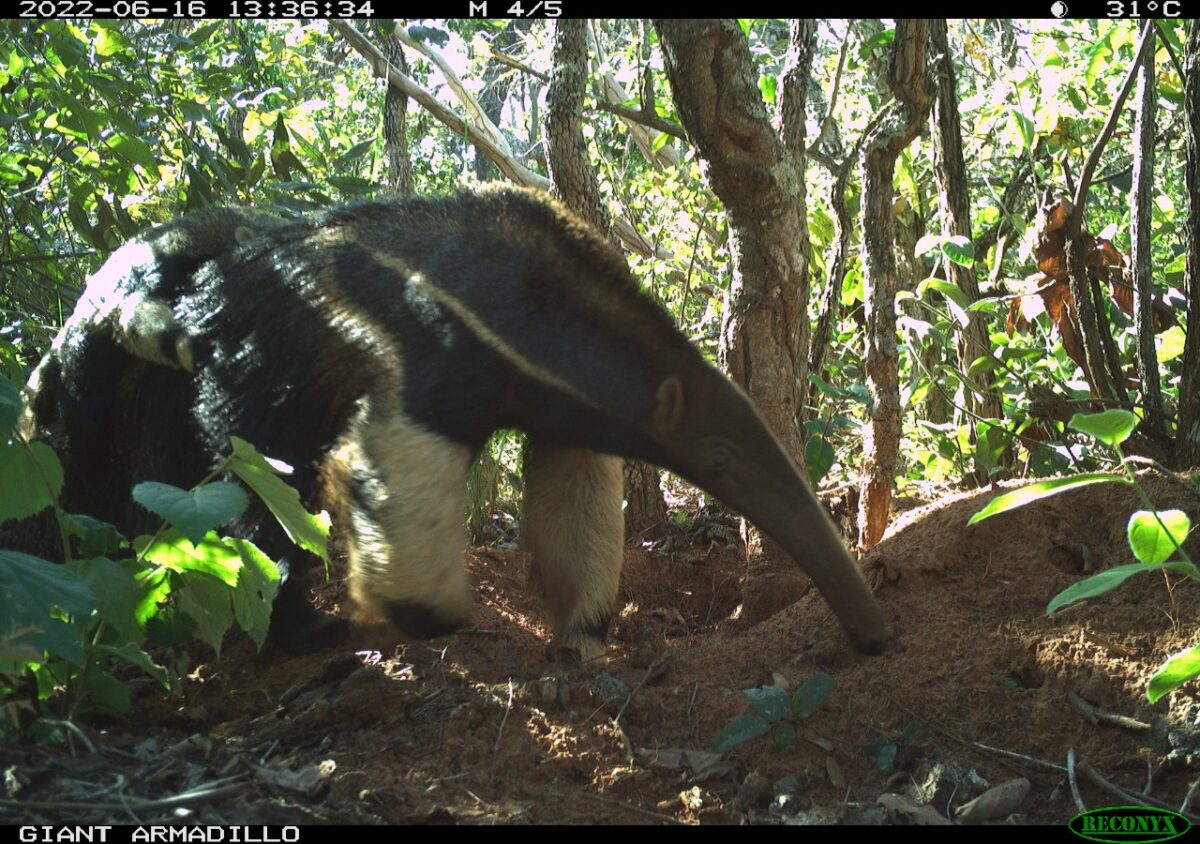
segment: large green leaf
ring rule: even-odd
[[[965,293],[956,285],[948,281],[934,277],[930,277],[919,283],[915,291],[919,297],[924,297],[925,292],[931,289],[941,293],[946,300],[947,306],[958,323],[964,327],[970,322],[966,309],[970,302]]]
[[[1150,680],[1146,696],[1151,704],[1155,703],[1164,695],[1200,675],[1200,644],[1171,656],[1155,673]]]
[[[191,571],[184,574],[182,586],[174,592],[178,608],[189,615],[196,623],[194,635],[212,648],[219,655],[224,635],[232,626],[235,619],[231,591],[226,584],[203,571]]]
[[[248,505],[248,495],[236,484],[219,481],[202,485],[192,492],[167,484],[155,482],[138,483],[133,490],[133,499],[147,509],[160,516],[194,542],[199,543],[208,531],[227,523],[240,516]]]
[[[804,451],[804,462],[810,485],[815,488],[829,471],[833,464],[836,456],[833,447],[824,437],[815,435],[809,437],[805,444]]]
[[[120,549],[123,538],[114,525],[83,514],[74,514],[60,513],[60,522],[69,534],[79,538],[78,554],[82,557],[99,557],[111,554]]]
[[[84,693],[89,703],[111,713],[120,714],[129,712],[131,707],[131,698],[129,687],[97,664],[92,663],[82,675],[82,684]]]
[[[0,633],[7,636],[15,632],[16,644],[30,644],[55,656],[78,665],[83,665],[82,632],[92,613],[95,602],[91,591],[85,583],[62,566],[19,552],[0,550]]]
[[[70,565],[71,571],[88,584],[94,594],[97,611],[102,619],[114,628],[123,640],[130,642],[141,642],[142,632],[137,622],[136,613],[144,591],[143,587],[121,566],[103,556],[90,559],[76,561]]]
[[[170,688],[170,675],[166,669],[154,662],[153,658],[141,648],[131,642],[120,646],[104,645],[97,645],[96,649],[98,653],[118,659],[141,669],[156,680],[165,688]]]
[[[35,514],[52,505],[61,491],[63,483],[63,471],[57,456],[49,446],[40,442],[26,444],[15,441],[0,443],[0,522],[10,519],[21,519]]]
[[[1146,564],[1156,564],[1164,562],[1171,557],[1187,537],[1191,526],[1189,517],[1183,511],[1177,510],[1153,511],[1137,511],[1130,518],[1127,528],[1127,535],[1130,546],[1138,560]]]
[[[1155,569],[1141,563],[1134,563],[1114,567],[1098,573],[1065,589],[1052,599],[1045,610],[1047,615],[1074,602],[1106,593],[1134,575]]]
[[[1068,424],[1071,428],[1085,433],[1110,446],[1115,447],[1128,438],[1137,424],[1137,417],[1129,411],[1122,409],[1111,409],[1099,413],[1089,414],[1075,413]]]
[[[741,716],[733,720],[720,731],[714,741],[713,752],[722,753],[744,742],[764,734],[770,729],[771,723],[757,716]]]
[[[190,544],[182,542],[182,537],[176,530],[165,531],[153,544],[148,544],[148,537],[140,537],[134,541],[134,549],[149,562],[180,575],[195,571],[203,572],[230,587],[236,586],[242,563],[238,552],[226,546],[215,533],[210,533],[199,542]]]
[[[244,440],[237,437],[231,437],[235,456],[229,461],[229,468],[259,496],[275,516],[291,540],[300,547],[328,562],[327,543],[329,528],[329,519],[327,514],[314,515],[307,512],[302,505],[296,490],[282,481],[268,463],[265,457]]]
[[[5,375],[0,375],[0,439],[5,438],[10,430],[14,427],[21,412],[22,404],[19,390]]]
[[[970,267],[974,266],[974,246],[971,240],[964,236],[954,235],[946,238],[942,245],[942,252],[953,262],[961,266]]]
[[[970,518],[967,525],[972,525],[985,519],[1074,488],[1097,483],[1114,483],[1129,484],[1127,477],[1105,473],[1086,473],[1069,477],[1052,479],[1036,483],[993,498],[985,507]]]
[[[794,717],[798,719],[808,718],[818,710],[832,692],[834,684],[832,677],[826,673],[818,672],[811,677],[797,689],[790,701],[790,708]]]
[[[276,566],[262,551],[248,541],[239,539],[226,539],[224,543],[238,552],[243,564],[241,569],[238,583],[231,596],[235,619],[241,628],[246,631],[261,649],[268,632],[273,601],[279,587],[280,575]]]
[[[743,694],[755,709],[762,717],[771,722],[779,721],[789,716],[789,696],[785,691],[775,686],[764,686],[754,688],[744,689]]]

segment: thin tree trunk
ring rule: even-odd
[[[415,191],[406,134],[406,120],[408,96],[389,84],[385,95],[384,112],[384,145],[388,168],[389,182],[398,193],[412,195]],[[402,73],[408,74],[408,66],[400,43],[389,28],[382,38],[388,62],[393,65]]]
[[[933,68],[937,82],[937,95],[930,118],[935,170],[938,184],[942,234],[971,237],[970,206],[966,183],[954,70],[948,40],[946,19],[936,19],[929,22],[930,42],[934,60]],[[1002,419],[1002,407],[999,395],[988,386],[989,376],[973,377],[968,373],[975,359],[991,354],[986,322],[979,313],[968,312],[968,325],[959,329],[957,336],[959,368],[967,380],[964,391],[967,408],[981,418]],[[962,290],[972,302],[981,296],[974,269],[948,261],[950,280]]]
[[[813,331],[807,371],[824,379],[823,367],[832,339],[834,327],[841,313],[841,294],[851,242],[851,222],[845,196],[849,176],[853,168],[850,160],[842,164],[830,194],[830,206],[833,212],[834,235],[826,256],[826,278],[816,325]],[[821,395],[814,384],[808,388],[808,406],[815,406]],[[805,418],[817,418],[815,413],[810,414],[806,406]]]
[[[1186,245],[1187,332],[1183,360],[1182,377],[1179,395],[1179,421],[1177,429],[1177,453],[1179,466],[1200,466],[1200,21],[1193,20],[1189,28],[1189,36],[1185,52],[1185,118],[1186,146],[1185,183],[1189,204],[1187,216]]]
[[[1155,108],[1156,97],[1154,43],[1148,47],[1138,71],[1137,106],[1131,204],[1133,210],[1131,228],[1133,282],[1135,291],[1134,304],[1134,321],[1137,340],[1137,361],[1144,413],[1142,424],[1144,434],[1159,445],[1165,439],[1166,431],[1156,350],[1152,308],[1153,290],[1151,259],[1151,206],[1154,164]],[[1155,39],[1153,30],[1148,37]]]
[[[797,377],[805,371],[805,351],[798,344],[806,331],[809,257],[798,234],[805,229],[803,168],[791,150],[803,150],[803,57],[813,36],[805,24],[794,27],[788,61],[783,93],[785,142],[774,129],[758,87],[758,72],[746,38],[736,21],[659,20],[655,22],[680,119],[704,160],[707,177],[728,214],[732,273],[718,356],[733,380],[743,386],[785,449],[800,464],[804,445],[797,417],[804,393]],[[793,601],[804,586],[791,561],[781,549],[748,529],[748,579],[743,594],[743,617],[752,624]]]
[[[555,23],[553,53],[554,67],[547,97],[547,158],[555,190],[565,203],[612,240],[612,224],[600,196],[595,173],[590,163],[582,130],[583,112],[582,105],[587,77],[586,20],[562,19]],[[666,506],[659,483],[658,469],[645,464],[627,461],[624,469],[626,506],[624,511],[626,535],[631,538],[643,538],[654,535],[666,522]]]
[[[864,466],[859,507],[859,544],[865,549],[877,544],[887,525],[897,467],[901,425],[898,373],[895,297],[897,287],[892,212],[894,166],[899,153],[916,137],[931,108],[935,93],[927,69],[928,23],[922,20],[898,20],[887,80],[897,100],[885,107],[893,113],[879,122],[865,140],[861,162],[863,187],[862,218],[866,332],[865,358],[869,396],[868,423],[864,429]]]

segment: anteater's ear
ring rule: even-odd
[[[663,433],[669,433],[677,430],[682,423],[685,408],[685,404],[682,384],[677,376],[669,376],[657,387],[654,411],[652,417],[652,424],[655,431]]]

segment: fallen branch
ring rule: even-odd
[[[1093,724],[1104,723],[1117,726],[1137,732],[1145,732],[1151,730],[1151,725],[1130,717],[1100,710],[1080,697],[1069,688],[1065,688],[1068,701]]]
[[[1078,769],[1081,773],[1096,785],[1110,794],[1120,799],[1129,801],[1133,804],[1153,807],[1176,811],[1173,807],[1165,802],[1147,795],[1138,794],[1113,783],[1106,779],[1087,762],[1079,762]],[[1194,824],[1200,822],[1200,816],[1186,811],[1180,811],[1181,814]]]

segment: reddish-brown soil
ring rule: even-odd
[[[903,514],[863,562],[896,639],[884,657],[862,657],[851,649],[821,597],[812,591],[791,608],[748,630],[738,626],[741,552],[723,541],[668,543],[665,551],[629,550],[607,663],[568,668],[545,660],[546,632],[538,605],[522,589],[528,560],[518,551],[476,549],[468,560],[479,591],[474,629],[442,642],[393,645],[384,635],[361,631],[354,646],[297,658],[230,639],[225,652],[196,666],[177,697],[141,692],[134,717],[86,731],[96,750],[27,746],[10,754],[0,822],[179,820],[209,823],[405,823],[904,822],[912,813],[883,811],[878,799],[890,792],[944,815],[988,787],[1026,777],[1029,795],[996,820],[1062,823],[1078,812],[1063,772],[1069,754],[1117,786],[1152,795],[1178,809],[1197,774],[1192,756],[1200,746],[1194,683],[1151,708],[1144,697],[1148,677],[1167,655],[1196,643],[1200,589],[1177,576],[1139,575],[1109,594],[1046,617],[1046,602],[1088,572],[1131,561],[1124,527],[1138,503],[1129,488],[1100,484],[1057,496],[969,528],[965,522],[993,493],[964,493]],[[798,740],[792,749],[775,750],[771,734],[745,742],[718,759],[705,754],[728,721],[753,712],[740,690],[773,682],[793,689],[818,671],[833,676],[833,692],[813,717],[795,724]],[[1143,479],[1157,507],[1185,509],[1200,524],[1200,498],[1184,479],[1147,474]],[[1149,724],[1148,729],[1091,721],[1069,692],[1097,709]],[[1079,786],[1087,807],[1126,804],[1081,774]],[[333,583],[318,598],[336,610],[339,590]]]

